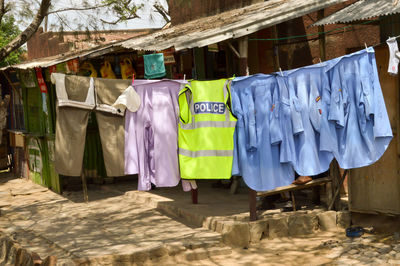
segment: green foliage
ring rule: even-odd
[[[116,22],[125,21],[133,18],[137,18],[138,17],[136,13],[139,9],[144,7],[144,4],[136,4],[134,0],[102,0],[102,4],[108,6],[111,11],[118,17],[118,21],[117,19]]]
[[[3,47],[13,40],[17,35],[21,32],[15,22],[14,16],[8,15],[4,16],[1,22],[0,27],[0,48]],[[20,62],[20,58],[21,54],[25,51],[21,48],[20,48],[10,54],[6,59],[0,62],[0,67],[4,67],[4,66],[16,64]]]

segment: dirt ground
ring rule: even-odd
[[[256,244],[252,244],[247,248],[235,248],[222,244],[220,234],[177,219],[160,212],[148,202],[138,202],[129,196],[128,192],[135,189],[132,185],[122,184],[106,189],[95,187],[89,187],[89,203],[83,203],[82,191],[70,192],[59,195],[23,179],[16,179],[10,176],[0,176],[0,234],[6,234],[29,250],[36,252],[43,258],[53,254],[58,257],[58,265],[243,265],[400,265],[400,235],[396,232],[387,233],[381,232],[377,235],[367,234],[359,238],[351,239],[346,237],[343,229],[330,232],[320,232],[305,237],[264,239]],[[233,201],[238,203],[238,215],[243,215],[247,208],[247,194],[232,196],[229,207],[224,207],[221,201],[213,207],[213,198],[207,198],[204,192],[197,210],[207,214],[234,215]],[[178,194],[174,200],[181,200],[182,204],[190,202],[190,195]],[[224,197],[224,192],[220,192],[219,197]],[[160,194],[167,194],[166,189]]]

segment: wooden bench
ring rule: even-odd
[[[250,216],[252,221],[253,216],[256,220],[257,219],[256,210],[256,197],[264,197],[282,193],[285,192],[290,192],[294,212],[295,210],[296,212],[295,199],[293,191],[305,189],[319,186],[328,184],[328,183],[332,182],[332,178],[329,176],[327,177],[326,177],[315,179],[305,184],[301,185],[296,185],[292,184],[287,186],[280,187],[267,191],[260,192],[250,191]],[[319,196],[319,190],[318,192],[318,198]]]

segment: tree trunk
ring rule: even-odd
[[[34,19],[30,25],[14,39],[8,44],[2,48],[0,50],[0,61],[2,61],[12,52],[19,48],[29,40],[37,30],[45,17],[50,6],[51,0],[41,0],[41,3],[38,11]]]

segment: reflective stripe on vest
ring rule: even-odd
[[[214,156],[218,157],[233,156],[233,150],[204,150],[192,151],[181,148],[179,148],[179,154],[189,157],[195,158],[197,157]]]

